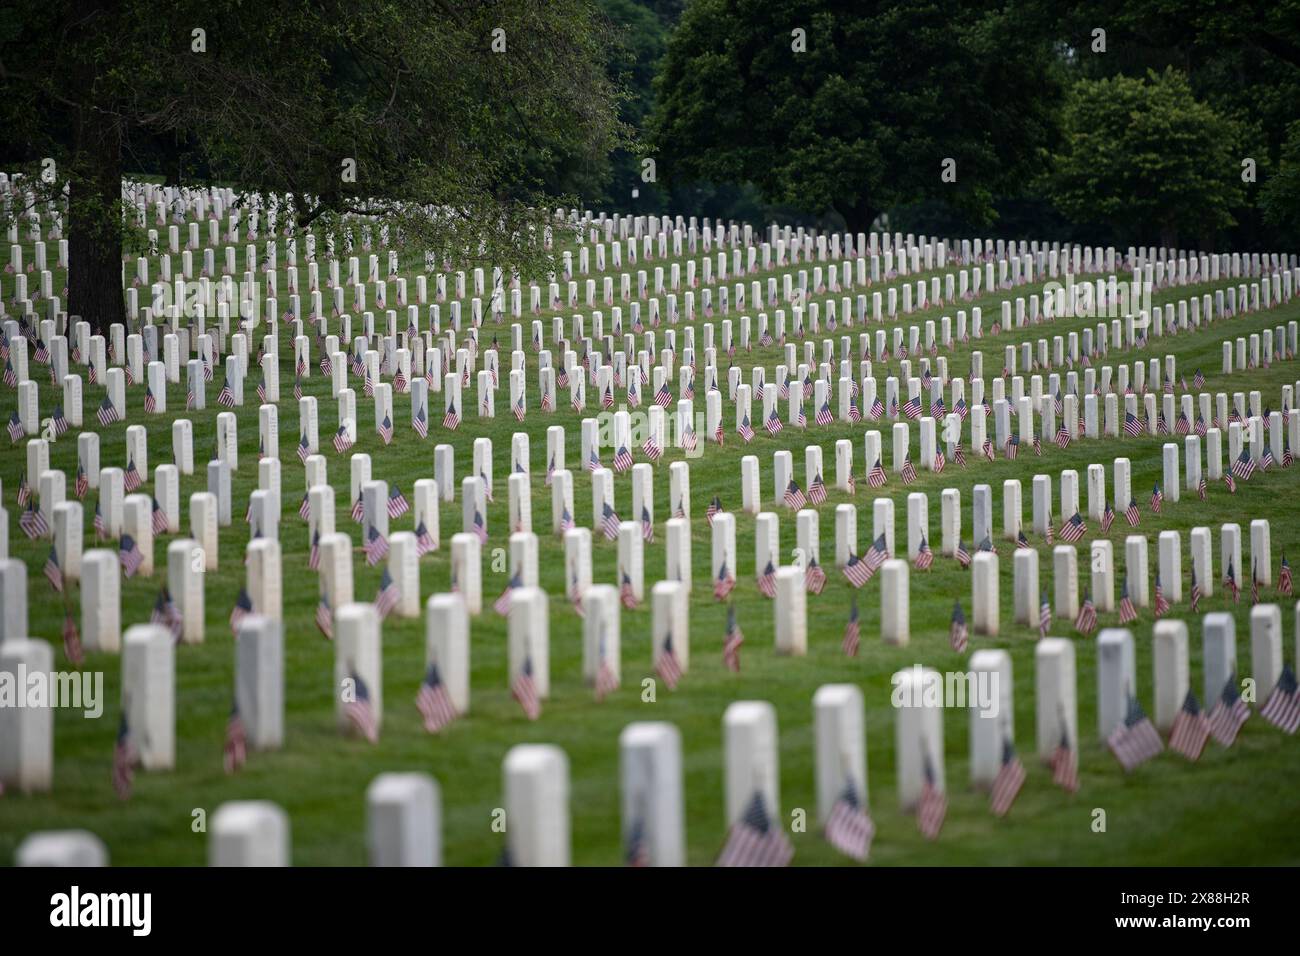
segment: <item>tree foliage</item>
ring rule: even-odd
[[[686,9],[670,41],[656,89],[656,109],[649,133],[660,158],[660,174],[675,181],[754,182],[769,202],[790,204],[816,214],[836,209],[855,228],[865,228],[879,211],[902,200],[939,197],[978,220],[987,220],[997,191],[1017,188],[1040,167],[1054,127],[1050,109],[1059,92],[1050,44],[1042,32],[1021,29],[1010,6],[980,2],[955,8],[926,0],[896,0],[867,4],[817,0],[697,0]],[[941,182],[941,162],[947,157],[956,160],[956,182]],[[796,52],[794,30],[804,30],[806,52]]]
[[[291,195],[299,226],[352,213],[383,212],[411,234],[458,256],[522,263],[537,262],[539,226],[552,189],[573,169],[598,168],[627,132],[616,116],[621,94],[604,69],[614,38],[590,0],[271,0],[174,0],[163,7],[143,0],[17,0],[0,13],[0,122],[11,140],[0,159],[10,165],[53,157],[59,174],[47,192],[67,191],[71,284],[69,308],[74,314],[88,307],[120,312],[101,288],[118,270],[122,231],[117,182],[134,146],[168,140],[184,144],[207,175],[246,189]],[[355,182],[342,175],[344,160],[355,161]]]
[[[1159,240],[1163,244],[1176,245],[1180,237],[1197,239],[1212,247],[1214,232],[1233,224],[1232,207],[1243,199],[1242,169],[1236,148],[1239,131],[1237,124],[1195,99],[1185,76],[1171,69],[1161,74],[1149,73],[1145,79],[1121,76],[1078,82],[1070,91],[1062,113],[1063,145],[1054,158],[1048,189],[1063,212],[1075,221],[1108,224],[1128,242]]]

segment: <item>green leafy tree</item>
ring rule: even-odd
[[[597,168],[626,133],[617,116],[620,93],[605,71],[612,40],[608,24],[589,0],[346,0],[174,0],[163,6],[144,0],[11,0],[0,12],[0,126],[7,134],[0,162],[40,173],[42,160],[53,159],[53,177],[28,179],[37,207],[67,191],[66,232],[69,243],[69,310],[101,328],[124,317],[120,283],[121,256],[132,219],[122,210],[120,182],[135,144],[182,143],[208,175],[244,188],[291,196],[298,228],[351,213],[381,213],[432,248],[462,257],[528,264],[541,261],[540,228],[551,189],[572,168]],[[345,161],[355,163],[356,177],[345,176]]]
[[[852,229],[866,229],[879,212],[899,202],[940,198],[977,221],[988,221],[996,192],[1017,189],[1042,167],[1055,127],[1052,110],[1059,97],[1056,58],[1046,31],[1024,28],[1013,5],[982,2],[964,5],[959,13],[940,3],[912,0],[863,4],[826,0],[697,0],[687,6],[671,38],[656,85],[656,105],[649,134],[658,154],[660,175],[674,181],[753,182],[768,202],[786,204],[817,215],[836,210]],[[955,160],[955,182],[941,180],[944,159]]]
[[[1071,88],[1063,112],[1063,145],[1054,158],[1048,189],[1063,214],[1079,222],[1109,224],[1118,236],[1132,242],[1157,240],[1170,247],[1189,237],[1211,248],[1215,232],[1235,223],[1230,209],[1244,198],[1242,170],[1236,148],[1238,126],[1195,98],[1184,75],[1171,69],[1161,74],[1150,72],[1145,79],[1121,76],[1098,80],[1081,80]]]
[[[1264,183],[1261,190],[1261,203],[1266,221],[1271,225],[1288,230],[1293,234],[1300,235],[1300,120],[1288,125],[1286,140],[1282,148],[1280,160],[1273,174]]]

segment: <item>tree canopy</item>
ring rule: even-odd
[[[1048,187],[1059,208],[1077,221],[1106,223],[1130,241],[1140,241],[1143,229],[1154,224],[1164,245],[1176,245],[1180,237],[1212,242],[1214,231],[1233,224],[1232,208],[1244,196],[1238,147],[1239,126],[1195,98],[1184,75],[1171,69],[1161,74],[1150,72],[1146,78],[1115,76],[1102,80],[1082,80],[1071,89],[1062,114],[1063,145],[1054,158]]]
[[[853,228],[864,229],[881,210],[903,199],[941,197],[977,220],[988,220],[994,195],[1039,170],[1054,129],[1051,109],[1060,91],[1050,43],[1035,31],[1025,30],[1002,4],[976,3],[956,11],[942,3],[895,0],[867,5],[820,0],[696,0],[687,7],[671,39],[656,86],[656,108],[649,134],[660,157],[660,174],[674,180],[753,181],[769,202],[791,204],[812,213],[839,212]],[[944,159],[955,160],[955,182],[940,179]]]
[[[557,186],[572,181],[573,171],[602,164],[627,133],[617,114],[621,94],[605,67],[616,40],[590,0],[505,0],[447,3],[437,0],[297,0],[257,4],[240,0],[178,0],[162,8],[143,0],[17,0],[0,13],[0,120],[11,141],[0,160],[32,168],[52,157],[57,173],[46,194],[69,193],[70,310],[100,325],[121,319],[120,268],[123,222],[119,200],[124,157],[161,140],[183,151],[205,178],[292,196],[299,226],[323,216],[374,210],[369,199],[394,201],[383,208],[413,234],[426,233],[430,246],[506,262],[525,262],[538,254],[537,227]]]

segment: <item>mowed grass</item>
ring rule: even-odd
[[[1076,639],[1082,789],[1065,796],[1034,757],[1034,629],[1012,624],[1010,543],[1000,543],[1002,632],[996,639],[974,636],[966,655],[949,650],[948,624],[954,598],[970,612],[969,574],[941,556],[930,574],[911,574],[911,643],[900,649],[879,642],[879,582],[858,591],[864,642],[855,660],[839,651],[852,591],[834,569],[824,594],[808,602],[809,652],[799,659],[773,653],[773,607],[755,589],[753,516],[737,515],[738,584],[733,598],[745,637],[740,674],[729,673],[720,659],[727,608],[711,599],[706,504],[714,494],[738,512],[740,456],[759,456],[765,507],[781,514],[782,553],[794,547],[794,516],[773,500],[771,452],[791,448],[802,484],[804,445],[821,444],[831,480],[835,439],[853,439],[856,474],[864,474],[862,435],[879,427],[889,466],[889,423],[837,424],[740,443],[725,400],[726,445],[691,461],[692,521],[691,670],[674,693],[659,685],[652,701],[643,699],[642,680],[651,677],[648,604],[622,615],[623,687],[599,705],[581,678],[581,622],[565,600],[562,542],[550,535],[550,495],[543,483],[546,427],[567,428],[578,522],[591,524],[590,482],[577,467],[579,422],[562,391],[555,415],[537,411],[536,355],[529,350],[529,417],[517,424],[499,397],[496,420],[477,419],[472,399],[457,433],[442,432],[439,396],[430,397],[433,426],[424,442],[410,429],[407,397],[394,396],[397,439],[385,449],[371,426],[371,403],[358,393],[359,450],[373,455],[373,473],[411,494],[415,479],[433,476],[433,447],[440,441],[455,447],[457,480],[469,471],[474,437],[493,438],[497,503],[488,510],[490,538],[483,565],[484,613],[471,621],[472,711],[436,738],[425,734],[413,702],[424,668],[425,622],[391,617],[383,627],[385,716],[377,746],[339,736],[334,719],[333,649],[312,623],[319,586],[306,565],[309,541],[296,509],[304,487],[294,448],[299,430],[287,330],[281,328],[280,438],[284,572],[286,744],[280,752],[254,754],[237,776],[222,772],[222,742],[233,691],[234,648],[227,617],[244,578],[245,503],[256,486],[257,410],[251,375],[239,417],[240,465],[232,480],[235,524],[221,531],[219,570],[206,576],[206,643],[176,649],[177,767],[172,773],[138,773],[133,798],[120,802],[110,784],[111,757],[120,711],[120,659],[90,654],[85,667],[104,671],[107,703],[101,720],[56,712],[54,792],[0,797],[0,860],[11,861],[16,844],[31,831],[85,826],[105,840],[116,865],[193,865],[205,862],[207,836],[194,828],[195,811],[242,799],[273,799],[289,813],[296,865],[365,864],[365,789],[379,772],[417,770],[433,774],[442,785],[445,863],[486,866],[499,860],[505,837],[492,828],[494,809],[502,806],[501,759],[516,743],[547,742],[563,747],[570,761],[573,858],[578,865],[621,863],[617,735],[632,720],[671,721],[682,734],[689,860],[709,864],[724,839],[722,714],[733,700],[768,699],[779,714],[782,820],[806,810],[807,832],[793,834],[797,864],[849,864],[822,840],[815,821],[812,695],[822,683],[854,683],[865,695],[870,805],[878,829],[871,864],[1282,864],[1298,862],[1293,795],[1300,784],[1300,744],[1253,717],[1229,752],[1211,743],[1196,766],[1168,753],[1126,777],[1096,735],[1095,642],[1058,620],[1052,633]],[[1028,528],[1033,473],[1051,474],[1059,524],[1059,472],[1102,462],[1110,484],[1112,459],[1129,456],[1154,570],[1158,530],[1182,532],[1186,576],[1188,531],[1197,525],[1214,528],[1215,594],[1200,607],[1236,613],[1240,670],[1250,673],[1248,598],[1235,608],[1219,593],[1218,528],[1226,521],[1248,526],[1252,518],[1272,519],[1274,575],[1282,552],[1300,554],[1292,507],[1300,470],[1273,469],[1229,494],[1219,482],[1203,504],[1192,493],[1154,517],[1146,504],[1162,464],[1160,437],[1077,442],[1068,449],[960,468],[871,491],[862,480],[855,499],[833,489],[820,509],[823,558],[833,557],[835,504],[852,499],[858,508],[859,543],[870,541],[872,497],[893,498],[899,548],[906,539],[906,495],[921,490],[930,496],[930,541],[938,548],[940,490],[961,489],[964,534],[970,546],[972,486],[984,482],[994,487],[994,527],[1001,527],[1001,482],[1020,478]],[[927,843],[897,805],[890,675],[916,662],[943,671],[966,670],[969,652],[1005,647],[1014,661],[1016,741],[1030,774],[1010,817],[997,821],[968,781],[968,712],[950,708],[943,717],[950,809],[942,837]],[[550,593],[552,694],[536,724],[526,720],[507,691],[506,624],[488,606],[506,583],[505,561],[490,549],[506,548],[505,484],[512,433],[531,435],[534,528],[539,531],[541,585]],[[1209,392],[1261,390],[1265,405],[1281,408],[1281,386],[1298,378],[1295,362],[1225,378],[1219,374],[1222,341],[1300,318],[1300,303],[1152,341],[1145,351],[1112,351],[1099,366],[1174,354],[1187,378],[1200,366]],[[17,529],[13,494],[26,463],[20,444],[0,464],[10,518],[10,553],[28,562],[31,632],[58,644],[64,605],[39,574],[49,542],[28,542]],[[101,431],[101,465],[125,465],[125,425],[144,422],[150,426],[150,467],[170,459],[170,422],[184,415],[184,384],[170,387],[167,414],[144,417],[142,386],[128,389],[128,420]],[[194,422],[195,474],[181,479],[182,527],[188,527],[188,495],[206,487],[203,464],[213,448],[219,374]],[[166,536],[155,542],[155,576],[122,582],[123,626],[145,621],[165,575]],[[421,560],[421,600],[449,588],[449,538],[461,523],[459,500],[441,509],[442,548]],[[664,575],[669,462],[683,457],[674,449],[655,468],[656,543],[645,546],[647,584]],[[1063,319],[981,341],[988,373],[1000,368],[1002,346],[1092,327],[1099,320]],[[1139,698],[1152,708],[1151,613],[1135,625]],[[339,529],[351,532],[348,460],[327,450]],[[1001,298],[1039,291],[1035,287],[897,318],[904,327],[981,304],[990,326]],[[322,445],[333,428],[334,412],[315,354],[304,391],[320,398]],[[1189,619],[1192,688],[1201,691],[1200,628],[1183,600],[1170,616]],[[614,582],[616,546],[594,536],[593,580]],[[381,568],[367,568],[358,550],[354,559],[356,596],[368,600],[377,590]],[[51,467],[76,475],[76,445],[71,433],[51,448]],[[772,348],[737,354],[738,365],[764,364],[770,376],[783,353]],[[950,375],[968,375],[971,345],[948,350]],[[1042,587],[1052,589],[1051,550],[1037,537]],[[1294,663],[1293,607],[1284,606],[1285,658]],[[630,481],[619,476],[615,496],[625,518],[630,516]],[[84,406],[90,423],[103,388],[86,387]],[[39,375],[43,415],[60,399]],[[1122,575],[1124,521],[1110,531]],[[1157,302],[1173,301],[1210,287],[1160,292]],[[508,324],[482,330],[508,347]],[[5,389],[0,409],[7,419],[16,399]],[[86,498],[87,548],[95,501]],[[1105,832],[1095,832],[1096,811],[1105,810]],[[408,514],[392,530],[411,528]],[[591,388],[587,414],[597,413]]]

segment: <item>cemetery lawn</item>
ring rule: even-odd
[[[911,643],[901,648],[881,644],[878,580],[857,592],[862,618],[862,651],[849,660],[839,650],[852,590],[832,566],[835,505],[856,501],[859,545],[870,541],[872,491],[864,480],[862,433],[880,427],[888,469],[891,446],[886,423],[836,424],[741,441],[724,400],[725,445],[691,460],[692,520],[691,668],[674,693],[659,684],[654,701],[643,700],[642,680],[651,677],[648,603],[622,614],[623,686],[599,705],[581,678],[581,621],[564,599],[563,545],[550,534],[550,490],[543,484],[547,425],[565,425],[578,523],[591,524],[590,480],[577,469],[580,419],[561,390],[555,415],[538,411],[536,355],[528,346],[528,420],[517,424],[498,392],[496,420],[480,420],[467,399],[463,426],[449,437],[441,428],[441,395],[430,395],[431,434],[423,442],[410,427],[408,398],[394,395],[396,441],[385,449],[371,425],[372,403],[358,392],[359,450],[373,455],[373,473],[411,496],[415,479],[432,477],[435,443],[455,446],[457,501],[441,506],[441,549],[421,559],[421,601],[449,587],[450,534],[460,529],[459,479],[469,471],[474,437],[493,438],[496,504],[490,507],[483,571],[484,613],[470,623],[472,711],[437,737],[425,734],[413,701],[424,671],[425,621],[392,617],[383,626],[385,720],[377,746],[339,736],[332,692],[334,649],[316,630],[317,580],[307,566],[307,525],[296,515],[303,488],[288,331],[277,322],[281,337],[280,434],[285,655],[285,747],[278,753],[253,753],[242,772],[228,777],[222,770],[222,742],[233,693],[234,646],[227,618],[244,578],[244,508],[256,484],[257,408],[251,375],[239,417],[239,466],[232,479],[234,524],[220,532],[220,569],[206,575],[206,643],[176,649],[177,766],[172,773],[137,773],[133,798],[119,801],[109,781],[120,708],[120,658],[88,653],[85,668],[104,671],[105,708],[98,721],[66,709],[56,713],[54,792],[0,797],[0,860],[10,862],[21,838],[35,830],[87,827],[105,840],[115,865],[200,865],[206,861],[207,837],[194,821],[228,800],[270,799],[288,811],[296,865],[364,865],[366,786],[381,771],[423,771],[435,775],[442,788],[444,860],[448,865],[493,865],[505,838],[492,827],[494,809],[503,805],[501,762],[509,747],[530,741],[558,744],[570,759],[573,862],[580,865],[621,865],[617,735],[632,720],[672,721],[682,732],[689,861],[710,864],[724,841],[722,714],[729,702],[770,700],[778,716],[782,819],[807,810],[807,832],[793,834],[797,864],[855,865],[822,840],[815,817],[812,695],[822,683],[853,682],[865,693],[870,809],[878,829],[869,864],[1007,865],[1300,864],[1295,795],[1300,792],[1300,743],[1253,716],[1230,751],[1210,742],[1197,765],[1167,753],[1126,776],[1096,735],[1095,637],[1078,637],[1069,621],[1056,621],[1051,634],[1074,637],[1077,650],[1081,790],[1071,797],[1058,789],[1034,756],[1034,628],[1012,624],[1011,542],[1000,541],[1002,634],[994,639],[973,635],[966,655],[949,649],[948,626],[954,598],[971,611],[969,574],[941,555],[930,574],[911,574]],[[1129,456],[1154,577],[1158,531],[1171,528],[1183,534],[1184,596],[1169,616],[1190,622],[1191,687],[1201,694],[1201,629],[1186,605],[1190,529],[1213,528],[1214,592],[1200,611],[1235,611],[1240,670],[1249,673],[1249,568],[1238,569],[1243,599],[1235,608],[1222,596],[1217,530],[1225,522],[1240,523],[1248,555],[1250,519],[1271,519],[1274,579],[1283,553],[1300,562],[1300,467],[1258,474],[1231,496],[1219,481],[1201,503],[1192,490],[1154,516],[1148,505],[1166,439],[1142,436],[1023,451],[1015,462],[957,464],[906,487],[894,472],[880,494],[894,498],[898,541],[906,541],[907,492],[925,491],[930,497],[930,542],[938,551],[940,489],[960,487],[966,545],[970,546],[972,485],[994,488],[994,527],[1001,528],[1001,482],[1023,481],[1025,525],[1030,528],[1032,474],[1051,474],[1058,527],[1060,470],[1085,470],[1115,458]],[[950,806],[941,838],[926,842],[896,800],[890,675],[917,662],[942,671],[966,670],[968,653],[988,646],[1008,649],[1014,664],[1016,742],[1029,778],[1009,817],[996,820],[968,782],[968,712],[950,709],[943,716]],[[794,516],[773,501],[771,452],[789,447],[804,488],[803,447],[822,444],[830,494],[820,509],[821,550],[830,578],[823,595],[808,600],[809,649],[806,658],[781,658],[773,652],[773,608],[753,584],[754,520],[738,514],[736,610],[745,637],[740,674],[729,673],[720,659],[727,609],[711,598],[706,503],[717,493],[728,510],[740,511],[740,457],[758,454],[765,508],[779,512],[784,560],[794,545]],[[530,434],[534,526],[541,540],[540,582],[550,595],[551,695],[538,722],[527,722],[506,688],[506,623],[489,606],[506,584],[506,483],[511,435]],[[1145,350],[1113,350],[1098,365],[1177,355],[1179,376],[1204,371],[1207,392],[1261,390],[1265,406],[1281,408],[1280,388],[1300,377],[1300,363],[1279,361],[1271,369],[1221,376],[1221,342],[1300,318],[1300,297],[1288,305],[1154,340]],[[12,555],[28,563],[31,635],[55,642],[57,667],[68,667],[59,640],[65,605],[40,574],[50,543],[28,541],[17,529],[14,493],[26,464],[21,442],[0,460]],[[128,421],[101,430],[100,465],[125,465],[125,427],[149,424],[149,469],[170,459],[170,422],[185,415],[182,384],[170,386],[168,413],[145,417],[142,386],[127,389]],[[320,432],[336,497],[336,528],[351,533],[348,460],[327,447],[336,417],[313,340],[311,374],[302,387],[320,400]],[[181,479],[182,528],[188,527],[188,496],[207,487],[203,466],[213,449],[220,373],[207,391],[208,411],[193,414],[196,473]],[[123,627],[146,621],[165,574],[166,534],[155,542],[155,575],[122,581]],[[675,448],[655,466],[656,542],[645,546],[646,587],[664,575],[669,462],[683,457]],[[988,375],[1000,369],[1002,346],[1078,331],[1101,320],[1062,319],[981,341]],[[1135,627],[1139,699],[1152,710],[1152,612],[1144,608]],[[834,441],[852,438],[860,490],[852,498],[833,487]],[[997,301],[1029,289],[899,317],[904,327],[982,304],[986,330],[998,314]],[[594,535],[593,581],[613,583],[617,545]],[[73,479],[77,468],[75,429],[51,447],[51,465]],[[378,589],[381,568],[367,568],[359,549],[354,556],[355,594],[368,601]],[[737,353],[737,364],[773,367],[782,360],[776,347]],[[951,375],[968,375],[971,344],[946,351]],[[1030,536],[1040,553],[1040,580],[1051,594],[1052,552],[1040,537]],[[1295,662],[1293,603],[1284,603],[1284,658]],[[1123,540],[1130,530],[1121,518],[1110,531],[1122,580]],[[509,325],[486,322],[482,336],[509,348]],[[623,517],[630,517],[630,480],[618,476],[615,495]],[[104,387],[86,386],[83,405],[89,428]],[[43,416],[62,399],[45,376],[39,393]],[[1211,291],[1209,285],[1158,292],[1157,303]],[[86,548],[92,547],[93,490],[86,498]],[[15,391],[4,389],[0,414],[14,411]],[[1117,626],[1117,614],[1101,614],[1101,626]],[[552,310],[543,312],[549,349]],[[589,387],[587,415],[599,410]],[[391,527],[410,530],[409,513]]]

